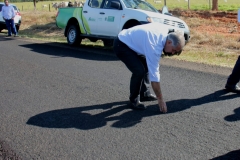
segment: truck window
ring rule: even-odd
[[[110,5],[112,1],[115,1],[120,3],[119,0],[105,0],[103,7],[105,9],[111,9]]]
[[[89,2],[89,6],[93,8],[100,8],[102,1],[103,0],[90,0]]]
[[[157,12],[158,12],[158,10],[154,8],[151,4],[145,1],[141,0],[123,0],[123,2],[127,8],[141,9],[146,11]]]

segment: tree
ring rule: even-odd
[[[36,10],[36,4],[38,1],[37,0],[33,0],[34,6],[34,10]]]
[[[214,10],[218,11],[218,0],[212,0],[212,8],[213,12]]]

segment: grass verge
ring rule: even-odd
[[[195,30],[200,26],[208,25],[215,26],[219,25],[219,21],[214,21],[210,19],[206,20],[194,17],[181,17],[189,26],[191,30],[191,39],[189,43],[185,46],[184,50],[180,56],[174,56],[169,58],[174,59],[178,59],[178,60],[194,62],[220,66],[229,67],[233,67],[235,63],[237,58],[240,54],[240,40],[238,36],[225,35],[217,34],[210,34],[206,32]],[[53,42],[57,42],[66,43],[66,37],[64,37],[62,29],[57,28],[55,22],[56,12],[38,11],[21,11],[22,19],[22,23],[19,32],[20,37],[35,39]],[[92,42],[86,39],[84,39],[81,44],[90,46],[95,47],[100,47],[104,48],[102,41]]]

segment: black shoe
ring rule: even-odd
[[[237,85],[229,85],[227,83],[225,87],[228,91],[236,93],[240,93],[240,87]]]
[[[145,101],[153,101],[157,100],[157,97],[154,95],[152,94],[148,94],[150,95],[140,96],[140,101],[144,102]]]
[[[145,110],[146,108],[144,104],[143,104],[139,101],[139,97],[138,97],[134,100],[130,100],[130,106],[132,109],[141,110]]]
[[[14,37],[18,37],[18,35],[14,35]]]
[[[6,37],[11,37],[11,35],[7,35]]]

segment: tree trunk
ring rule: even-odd
[[[33,0],[34,6],[34,10],[36,10],[36,0]]]
[[[218,11],[218,0],[212,0],[212,10],[215,11],[213,10]]]

